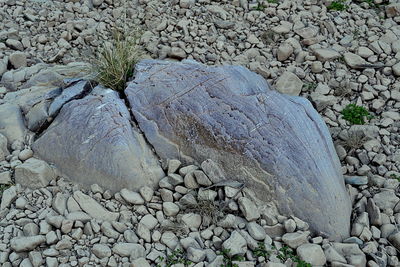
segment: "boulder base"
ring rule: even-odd
[[[335,151],[328,129],[320,116],[306,99],[281,94],[271,89],[262,77],[242,67],[236,66],[210,67],[191,61],[184,61],[179,63],[153,60],[144,60],[136,66],[135,80],[131,82],[125,91],[132,109],[134,116],[147,139],[164,161],[171,158],[181,159],[185,163],[200,163],[207,159],[211,159],[221,167],[223,174],[212,180],[233,179],[244,183],[255,191],[258,198],[274,202],[283,214],[293,214],[311,224],[312,230],[326,234],[333,239],[341,239],[349,235],[351,204],[345,188],[339,160]]]

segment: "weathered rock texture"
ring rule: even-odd
[[[34,143],[33,148],[36,154],[47,161],[53,163],[66,175],[73,180],[88,185],[96,183],[112,191],[117,191],[122,188],[137,189],[145,185],[154,186],[165,175],[157,159],[143,137],[136,128],[131,127],[129,111],[116,92],[96,87],[93,93],[82,99],[72,101],[64,105],[57,117],[40,138]]]
[[[136,65],[136,76],[125,91],[134,115],[146,137],[163,160],[170,158],[178,158],[186,162],[200,162],[209,158],[222,167],[226,178],[242,181],[255,190],[258,197],[266,201],[274,201],[282,213],[295,215],[311,223],[312,230],[325,233],[334,239],[340,239],[349,235],[351,205],[340,170],[340,164],[327,128],[322,119],[306,99],[284,95],[270,89],[266,81],[258,75],[238,66],[208,67],[188,60],[179,63],[145,60]]]

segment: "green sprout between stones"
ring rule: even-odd
[[[187,258],[183,251],[180,249],[176,249],[169,255],[165,258],[161,256],[158,257],[158,260],[162,262],[163,261],[165,260],[165,267],[170,267],[176,264],[182,264],[186,267],[193,263],[189,260]],[[157,264],[157,267],[162,267],[161,263]]]
[[[349,104],[343,109],[341,113],[344,119],[348,121],[352,124],[356,124],[361,125],[365,124],[365,119],[372,119],[373,117],[367,110],[367,109],[361,106],[358,106],[354,104]]]
[[[400,176],[397,176],[396,174],[392,174],[389,176],[391,179],[395,179],[399,181],[400,183]]]
[[[243,256],[237,255],[230,256],[230,249],[222,249],[221,252],[216,253],[223,256],[223,260],[224,264],[220,264],[222,265],[219,267],[238,267],[238,265],[232,262],[237,261],[244,261],[245,258]]]
[[[312,265],[302,260],[296,255],[294,253],[292,249],[287,246],[284,246],[278,250],[278,253],[277,258],[281,260],[282,263],[286,262],[289,258],[290,259],[294,262],[297,263],[296,267],[312,267]]]
[[[337,0],[339,1],[334,1],[328,6],[327,7],[328,10],[341,11],[343,11],[347,9],[348,7],[345,3],[345,1],[343,0]]]

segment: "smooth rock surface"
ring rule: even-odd
[[[149,60],[143,60],[136,67],[135,80],[131,82],[125,91],[135,117],[149,142],[153,145],[158,155],[165,161],[170,158],[179,158],[186,162],[201,162],[209,158],[221,166],[226,177],[243,181],[256,192],[256,196],[266,201],[274,201],[282,212],[295,215],[300,218],[311,223],[312,230],[326,233],[334,239],[341,239],[349,235],[351,204],[345,189],[339,161],[326,125],[306,99],[284,95],[270,89],[265,80],[258,75],[238,66],[210,67],[191,61],[177,63]],[[326,210],[331,211],[325,216],[320,215]]]
[[[79,100],[75,100],[68,103],[62,108],[59,114],[50,126],[44,133],[33,145],[35,154],[46,160],[55,164],[61,172],[73,180],[88,186],[95,183],[112,191],[118,191],[123,188],[136,189],[146,185],[153,187],[165,175],[157,159],[141,134],[131,126],[129,112],[124,103],[114,91],[97,88],[96,93]]]

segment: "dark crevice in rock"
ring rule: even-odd
[[[46,131],[60,111],[64,105],[74,100],[81,99],[82,99],[91,93],[93,89],[97,84],[96,82],[92,81],[89,80],[84,87],[82,92],[69,99],[59,107],[59,109],[51,115],[49,113],[49,117],[42,124],[36,132],[36,139],[40,138],[45,131]],[[54,96],[53,102],[53,104],[55,99],[61,95],[64,90],[72,86],[73,86],[80,81],[83,81],[80,79],[72,79],[68,81],[67,81],[65,86],[58,89],[56,90],[60,90],[60,93],[56,96]]]
[[[132,109],[129,103],[129,101],[125,93],[125,90],[121,91],[119,93],[120,98],[124,101],[125,105],[127,108],[130,115],[131,123],[132,127],[136,128],[143,137],[145,141],[150,148],[151,150],[154,154],[157,157],[158,161],[162,163],[161,157],[158,155],[156,150],[152,143],[150,142],[144,132],[140,127],[138,121],[135,117],[132,111]]]

